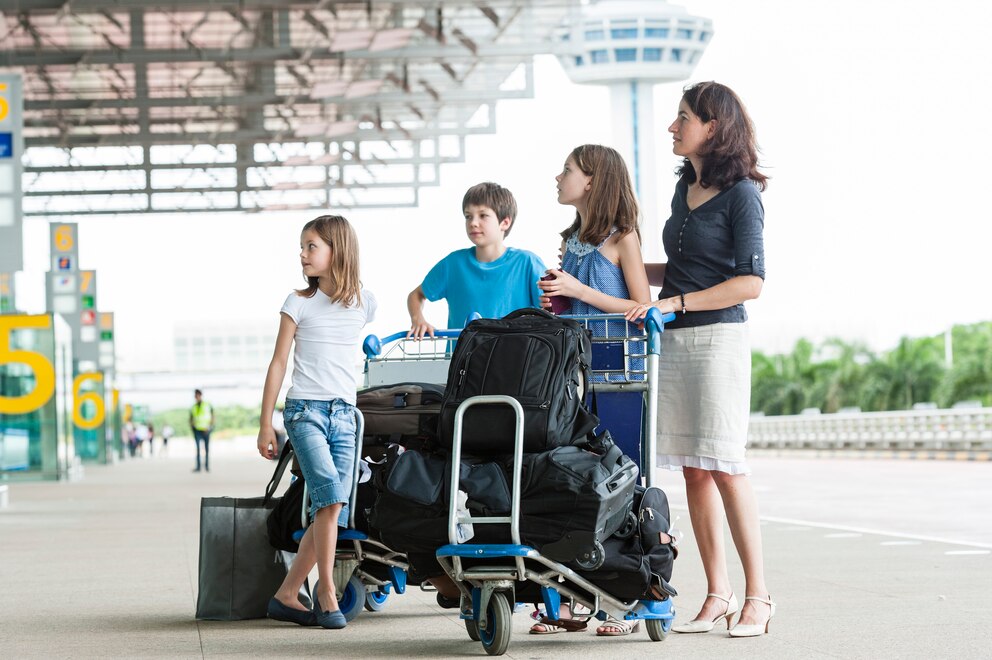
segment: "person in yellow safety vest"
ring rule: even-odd
[[[203,468],[209,473],[209,441],[210,435],[215,425],[215,419],[212,405],[204,401],[201,389],[195,389],[194,394],[196,403],[190,408],[189,423],[194,437],[196,448],[196,466],[192,472],[201,472],[200,444],[202,440],[204,452]]]

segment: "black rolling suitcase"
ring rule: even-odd
[[[632,505],[638,474],[638,466],[610,441],[601,454],[576,446],[561,447],[545,452],[523,456],[521,493],[521,541],[537,549],[548,558],[580,568],[592,570],[600,566],[605,558],[604,542],[622,527],[632,528],[633,519]]]
[[[661,489],[654,487],[645,489],[638,487],[635,493],[634,507],[637,525],[629,534],[615,535],[604,542],[605,560],[602,566],[592,571],[579,571],[584,577],[615,597],[625,600],[643,599],[650,600],[661,600],[665,597],[677,595],[676,590],[668,582],[671,578],[674,561],[678,553],[674,540],[668,536],[670,529],[670,512],[667,497]],[[668,538],[668,543],[659,538],[659,532]]]

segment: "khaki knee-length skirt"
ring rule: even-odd
[[[715,470],[736,474],[746,474],[750,471],[744,459],[750,410],[751,360],[748,326],[743,323],[718,323],[702,326],[664,330],[661,343],[662,350],[659,362],[657,465],[673,469],[688,467]]]

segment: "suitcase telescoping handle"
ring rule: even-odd
[[[616,474],[612,480],[606,484],[608,492],[612,492],[623,485],[636,478],[638,470],[636,465],[632,461],[627,468]]]
[[[538,308],[522,308],[509,313],[503,317],[506,320],[510,320],[526,316],[534,316],[543,317],[549,319],[558,319],[559,317],[552,313],[546,310]]]

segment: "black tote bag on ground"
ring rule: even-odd
[[[250,498],[211,497],[201,499],[200,518],[199,586],[195,618],[226,621],[266,617],[267,602],[276,592],[286,575],[286,569],[279,552],[269,544],[266,521],[275,503],[262,497]]]

